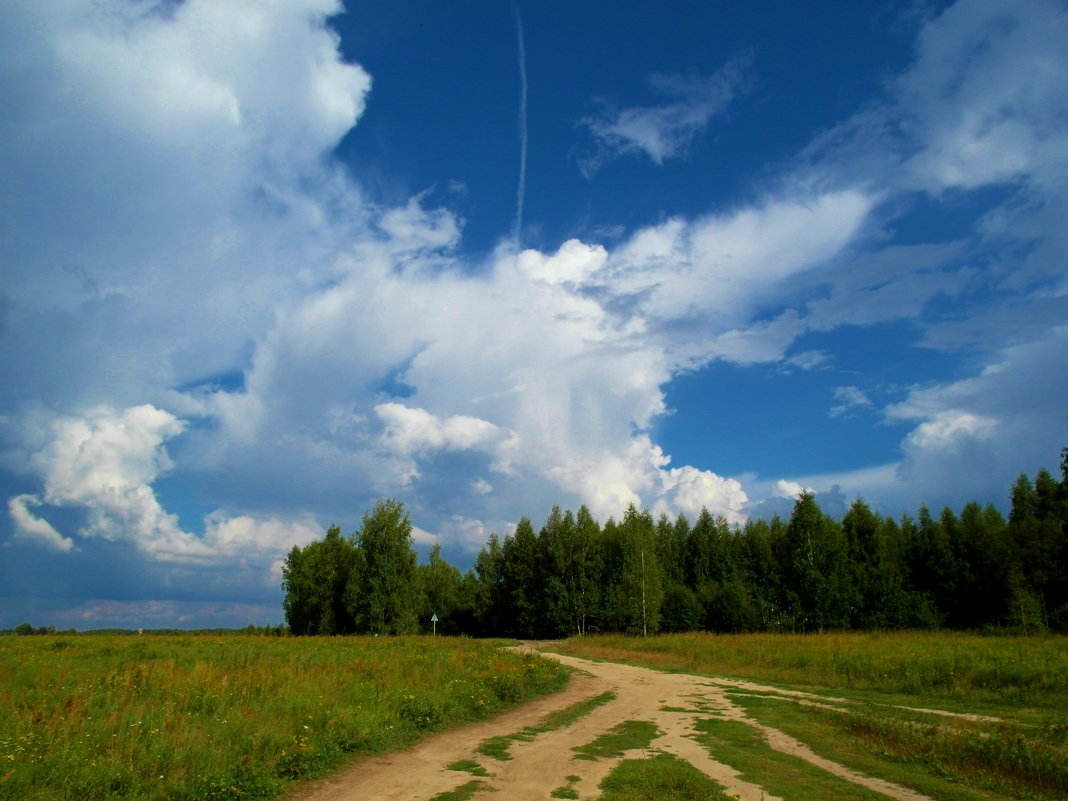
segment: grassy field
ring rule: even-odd
[[[1068,799],[1068,638],[985,637],[965,634],[904,632],[879,634],[769,635],[671,635],[651,638],[589,637],[554,645],[553,651],[697,674],[738,678],[811,692],[826,697],[821,707],[800,706],[781,694],[740,689],[728,695],[754,720],[795,737],[819,755],[865,774],[902,784],[936,798],[963,801],[994,798]],[[699,738],[717,758],[736,768],[743,776],[788,799],[876,797],[853,787],[847,794],[832,777],[772,750],[755,729],[743,723],[711,718],[701,725]],[[934,714],[929,708],[982,715],[992,719],[972,719]]]
[[[656,668],[700,674],[736,677],[797,686],[902,696],[977,709],[984,706],[1068,710],[1068,637],[989,637],[953,632],[893,632],[889,633],[838,633],[798,635],[766,634],[720,635],[698,633],[639,638],[620,636],[599,636],[571,639],[553,649],[578,656],[628,662]]]
[[[405,747],[426,732],[482,719],[537,695],[559,689],[567,681],[563,668],[547,659],[504,652],[487,643],[451,638],[335,638],[41,636],[0,638],[0,799],[26,801],[133,799],[140,801],[231,801],[273,798],[293,779],[320,775],[335,767],[349,754],[378,752]]]

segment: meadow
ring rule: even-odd
[[[630,662],[650,667],[699,674],[735,677],[818,689],[907,696],[912,699],[949,704],[964,711],[980,711],[984,706],[1024,708],[1053,711],[1068,710],[1068,637],[985,636],[959,632],[851,632],[816,634],[723,634],[693,633],[642,638],[610,635],[568,639],[553,649],[580,657]]]
[[[421,637],[277,638],[242,636],[78,636],[0,637],[0,799],[26,801],[129,799],[139,801],[240,801],[276,797],[292,780],[322,775],[339,766],[349,756],[404,748],[427,732],[484,719],[536,696],[562,688],[567,678],[565,670],[550,660],[503,651],[493,643],[462,639]]]
[[[794,635],[753,634],[743,635],[684,634],[642,638],[602,636],[571,639],[552,648],[573,655],[702,675],[745,679],[819,695],[819,706],[801,706],[781,694],[740,688],[727,694],[750,718],[792,736],[823,757],[863,773],[905,785],[934,798],[973,801],[992,798],[1068,799],[1068,637],[999,637],[947,632],[899,632]],[[711,718],[700,725],[698,740],[747,778],[788,799],[846,797],[827,775],[772,750],[756,730],[742,723]]]

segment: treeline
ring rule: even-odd
[[[293,634],[399,633],[431,630],[431,617],[436,614],[438,633],[551,638],[591,632],[655,633],[700,630],[723,632],[860,629],[1009,627],[1018,631],[1068,631],[1068,448],[1060,482],[1044,469],[1033,480],[1022,474],[1011,488],[1011,513],[1007,521],[994,506],[969,503],[957,514],[948,507],[936,516],[925,507],[899,520],[880,516],[858,497],[840,522],[823,513],[812,494],[801,494],[789,519],[753,520],[736,527],[704,510],[693,524],[683,514],[672,520],[630,507],[621,520],[598,523],[584,506],[575,513],[554,508],[537,533],[527,517],[504,540],[492,535],[466,574],[444,561],[436,545],[427,564],[418,564],[411,542],[411,524],[399,501],[380,501],[356,533],[344,537],[335,525],[322,540],[291,551],[283,569],[286,619]]]
[[[0,636],[9,635],[27,636],[25,635],[104,636],[227,636],[239,635],[280,637],[289,635],[289,629],[281,624],[275,626],[268,624],[262,627],[252,624],[240,629],[223,627],[198,629],[160,628],[105,628],[84,630],[80,631],[74,628],[59,630],[53,625],[36,627],[29,623],[21,623],[13,629],[0,630]]]

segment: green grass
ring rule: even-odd
[[[543,722],[530,730],[540,733],[556,730],[568,726],[589,714],[595,709],[613,700],[617,697],[613,691],[607,691],[596,696],[577,702],[559,710],[554,711],[547,715]]]
[[[520,733],[515,734],[491,737],[486,739],[481,742],[476,750],[481,754],[500,761],[507,761],[513,759],[510,752],[511,742],[520,741],[528,742],[532,738]]]
[[[935,798],[968,801],[993,798],[1068,799],[1068,637],[982,636],[950,632],[896,632],[892,633],[834,633],[819,635],[671,635],[647,638],[586,637],[553,646],[562,652],[700,675],[727,676],[852,700],[850,704],[829,703],[842,711],[804,707],[770,691],[726,690],[728,697],[756,719],[795,737],[820,755],[865,774],[906,786]],[[725,744],[751,777],[766,759],[769,771],[780,769],[766,747],[741,742],[739,733]],[[1002,721],[973,721],[922,712],[921,707],[995,716]]]
[[[551,798],[567,799],[574,801],[580,798],[575,786],[582,778],[577,775],[570,775],[567,777],[568,785],[554,789],[550,794]]]
[[[1029,797],[1068,798],[1068,728],[1062,725],[1043,727],[1021,726],[1009,723],[947,724],[945,720],[921,722],[897,717],[896,711],[870,707],[847,715],[817,710],[809,711],[810,716],[838,731],[840,735],[861,743],[869,753],[881,755],[896,763],[924,766],[930,772],[996,792]]]
[[[477,793],[490,787],[483,782],[472,780],[450,791],[443,792],[432,797],[429,801],[468,801]]]
[[[841,799],[845,801],[886,801],[884,795],[862,788],[795,757],[773,751],[756,728],[742,722],[717,719],[706,719],[698,722],[696,740],[707,748],[714,759],[734,768],[744,780],[762,787],[770,794],[776,795],[788,801],[824,801],[828,799]]]
[[[903,785],[929,796],[947,801],[976,801],[993,798],[1055,799],[1067,796],[1037,786],[1027,773],[1012,778],[1010,765],[1001,763],[994,755],[1000,747],[995,727],[972,724],[964,729],[969,739],[989,743],[989,750],[976,760],[952,764],[963,755],[949,744],[941,757],[922,746],[929,734],[952,731],[957,725],[943,720],[934,725],[922,725],[913,720],[895,720],[892,710],[856,710],[849,713],[810,708],[766,698],[736,698],[750,717],[802,741],[817,754],[864,774]],[[873,719],[885,724],[865,731]],[[891,732],[902,738],[902,742],[895,743]],[[1001,774],[995,779],[991,771],[997,771]],[[712,724],[701,724],[702,731]]]
[[[576,759],[592,759],[621,757],[628,750],[647,747],[659,735],[659,730],[653,723],[646,721],[625,721],[587,744],[573,748],[576,753]]]
[[[720,635],[697,633],[649,637],[601,636],[574,638],[553,646],[554,651],[590,658],[598,658],[690,673],[735,677],[826,690],[851,690],[961,705],[979,711],[986,707],[1028,707],[1051,711],[1068,709],[1068,637],[982,636],[956,632],[853,632],[803,635],[773,634]]]
[[[601,783],[601,801],[731,801],[720,786],[687,762],[666,754],[659,754],[649,760],[623,760]]]
[[[598,707],[607,703],[616,697],[614,692],[609,691],[593,697],[579,701],[564,708],[549,713],[541,723],[535,726],[528,726],[518,732],[506,735],[492,737],[482,741],[477,749],[477,752],[500,761],[507,761],[511,759],[510,747],[512,742],[529,742],[539,734],[563,728],[584,717]]]
[[[466,759],[454,762],[446,766],[448,770],[460,772],[465,772],[475,776],[484,777],[488,777],[489,773],[486,768],[474,760]]]
[[[487,718],[536,695],[561,689],[568,673],[551,660],[503,651],[466,638],[325,638],[45,636],[0,638],[0,801],[112,801],[219,801],[274,798],[291,780],[325,774],[350,755],[404,748],[428,732]]]

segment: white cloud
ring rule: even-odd
[[[388,450],[404,455],[409,455],[441,449],[464,450],[486,446],[500,440],[504,434],[499,427],[490,422],[466,415],[456,415],[441,419],[422,409],[412,408],[399,403],[386,403],[374,406],[374,411],[385,425],[383,441]]]
[[[956,410],[945,410],[937,413],[929,420],[921,424],[908,435],[905,447],[925,451],[944,451],[957,449],[964,442],[978,440],[987,440],[992,437],[996,428],[997,420]]]
[[[638,230],[611,258],[599,277],[605,288],[617,295],[640,295],[639,308],[651,317],[672,320],[711,315],[719,327],[748,321],[755,303],[790,277],[822,265],[837,256],[857,235],[875,200],[859,191],[846,190],[788,199],[769,199],[759,205],[697,219],[689,223],[674,219],[651,229]]]
[[[273,554],[284,554],[294,545],[303,545],[321,536],[322,528],[309,516],[288,520],[249,515],[229,516],[220,509],[205,517],[203,537],[183,530],[176,516],[163,509],[151,484],[173,466],[164,444],[183,432],[187,424],[165,411],[146,404],[120,411],[99,406],[78,417],[65,417],[52,420],[46,444],[30,456],[28,462],[43,480],[43,497],[23,494],[9,499],[9,510],[20,538],[62,551],[74,550],[74,539],[61,535],[52,525],[28,511],[31,506],[67,507],[85,511],[87,523],[78,530],[79,537],[126,541],[151,558],[163,562],[219,563],[228,559],[251,557],[259,562]]]
[[[600,269],[607,259],[607,252],[602,245],[589,246],[573,238],[562,244],[554,256],[546,256],[538,251],[530,249],[524,251],[519,255],[518,264],[519,269],[534,279],[552,283],[571,282],[581,284]]]
[[[690,76],[659,74],[649,77],[649,85],[657,95],[667,98],[666,102],[651,106],[617,109],[605,105],[596,115],[584,117],[580,122],[593,136],[599,146],[594,154],[580,160],[580,166],[585,176],[590,177],[609,159],[622,155],[643,153],[659,166],[667,159],[684,155],[692,141],[708,126],[713,118],[722,113],[742,90],[752,57],[743,57],[730,62],[713,76]]]
[[[869,397],[859,388],[855,386],[841,386],[833,389],[834,400],[838,402],[829,410],[830,417],[839,417],[847,414],[857,409],[864,409],[871,408],[873,404]]]
[[[73,540],[60,534],[49,522],[36,516],[28,508],[42,505],[42,501],[34,495],[22,494],[9,499],[9,512],[15,525],[15,536],[24,540],[41,544],[48,548],[63,552],[68,552],[75,549]]]
[[[487,541],[491,533],[483,521],[461,515],[451,515],[442,521],[438,528],[439,533],[434,541],[440,543],[454,545],[468,552],[477,552]]]
[[[388,241],[397,252],[420,250],[450,249],[458,243],[460,235],[460,225],[457,219],[445,209],[426,210],[422,204],[423,196],[415,196],[410,199],[406,206],[387,210],[378,222],[379,227],[388,235]]]
[[[417,526],[412,526],[412,539],[415,544],[426,545],[440,544],[440,537]]]
[[[738,480],[722,477],[711,471],[697,469],[691,466],[661,470],[662,494],[653,505],[654,513],[683,513],[694,521],[704,508],[714,515],[721,516],[731,523],[742,523],[747,518],[743,510],[749,499]]]
[[[289,521],[261,518],[248,515],[228,516],[217,510],[205,519],[205,530],[203,540],[216,556],[239,556],[243,554],[263,552],[287,552],[294,546],[303,546],[323,536],[324,528],[310,517]]]
[[[1042,276],[1058,276],[1040,325],[1030,303],[1019,304],[1020,334],[971,379],[928,384],[888,411],[891,422],[910,421],[901,464],[775,483],[745,482],[691,465],[673,466],[652,435],[672,375],[720,359],[743,365],[780,362],[807,370],[833,361],[827,351],[790,352],[804,333],[923,316],[935,298],[993,289],[971,242],[892,245],[896,195],[1025,180],[1046,188],[1063,177],[1063,20],[1047,2],[998,7],[1015,24],[990,28],[994,5],[966,3],[930,28],[906,77],[889,83],[890,100],[848,126],[871,161],[849,152],[835,131],[814,164],[784,174],[776,188],[733,208],[639,227],[611,248],[583,236],[553,247],[472,259],[460,251],[460,214],[421,195],[375,208],[328,155],[363,112],[371,81],[363,68],[343,63],[326,18],[340,7],[324,0],[216,3],[188,0],[164,14],[73,0],[65,5],[14,4],[16,40],[3,33],[6,159],[0,164],[6,264],[20,265],[3,288],[13,298],[4,320],[19,336],[0,338],[0,358],[20,380],[4,388],[13,450],[4,463],[34,470],[42,489],[7,502],[20,539],[70,549],[78,536],[128,541],[153,558],[227,564],[245,558],[279,567],[279,553],[314,536],[318,528],[305,509],[342,518],[371,495],[398,491],[428,509],[470,508],[470,515],[430,519],[416,537],[478,550],[492,522],[560,503],[588,503],[598,517],[619,516],[629,503],[695,515],[702,507],[739,521],[751,497],[833,486],[894,499],[946,481],[1004,492],[1007,463],[1049,464],[1062,430],[1064,333],[1050,330],[1064,289],[1060,192],[1030,195],[985,221],[981,235],[1006,246],[1001,278],[1030,288]],[[610,155],[638,152],[658,163],[680,156],[738,94],[744,64],[708,79],[659,78],[664,103],[610,112],[586,123]],[[173,461],[186,479],[234,498],[203,521],[203,535],[184,530],[153,489]],[[45,506],[76,508],[88,515],[84,531],[66,537],[33,510]],[[990,342],[921,320],[930,344]],[[51,425],[31,431],[24,422],[41,397],[60,410]],[[855,387],[840,387],[835,408],[868,408],[872,401]],[[1026,270],[1014,270],[1016,252],[1027,252]]]
[[[811,487],[807,487],[797,482],[784,479],[780,479],[775,484],[775,494],[777,497],[794,500],[798,498],[804,493],[810,493],[814,491]]]
[[[44,480],[43,503],[53,506],[73,506],[87,511],[88,522],[79,532],[81,536],[132,541],[139,548],[159,559],[195,559],[210,556],[210,551],[201,541],[181,530],[175,516],[166,512],[159,503],[151,487],[152,482],[172,466],[162,443],[184,431],[185,424],[167,412],[147,404],[118,411],[105,407],[94,408],[81,417],[59,418],[52,423],[49,443],[30,457],[30,463]]]
[[[1062,89],[1068,73],[1063,54],[1068,35],[1068,16],[1060,3],[1043,0],[1020,5],[984,0],[966,0],[956,3],[925,27],[920,36],[916,64],[894,84],[898,102],[913,111],[906,124],[925,146],[905,163],[912,180],[935,191],[952,188],[973,188],[1034,175],[1037,182],[1063,181],[1068,138],[1064,125],[1066,103]]]
[[[784,361],[787,366],[807,371],[820,369],[826,367],[832,359],[831,355],[825,351],[819,350],[809,350],[792,355]]]
[[[339,233],[365,224],[358,191],[323,159],[362,114],[371,79],[359,66],[343,63],[326,17],[341,10],[339,2],[320,0],[101,4],[87,0],[22,4],[3,9],[7,21],[0,31],[6,79],[0,89],[7,109],[3,135],[7,156],[0,164],[0,214],[5,220],[4,263],[20,266],[4,284],[14,312],[7,321],[33,349],[0,341],[1,357],[32,386],[66,410],[107,403],[118,407],[160,401],[165,389],[244,368],[249,346],[272,322],[279,303],[313,273],[312,281],[322,280],[322,253],[335,250]],[[104,369],[97,369],[104,354],[118,354]]]

